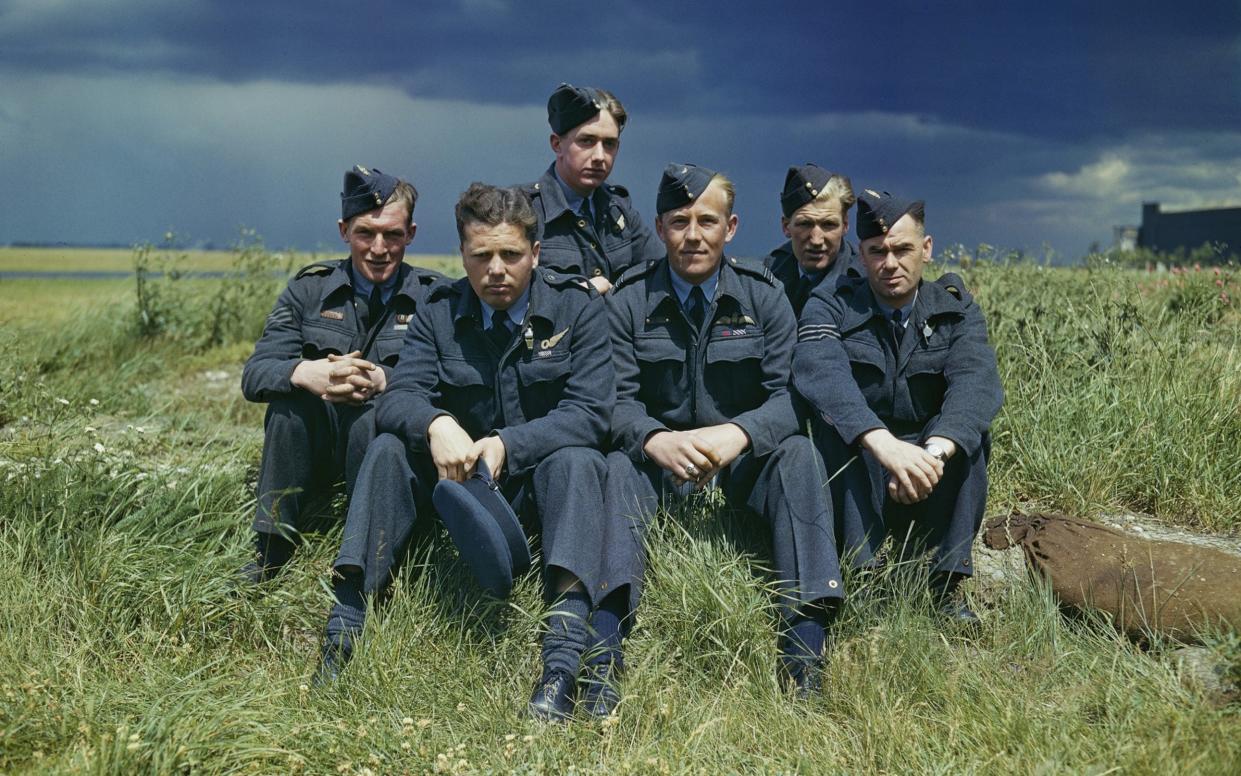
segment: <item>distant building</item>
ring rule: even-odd
[[[1208,243],[1222,246],[1220,258],[1241,255],[1241,207],[1237,207],[1161,212],[1160,203],[1144,203],[1142,210],[1142,223],[1137,232],[1136,247],[1163,253],[1174,253],[1180,250],[1188,253]],[[1120,231],[1125,227],[1118,227],[1116,231],[1117,239],[1121,236]]]
[[[1140,227],[1130,225],[1114,226],[1114,234],[1113,247],[1122,251],[1132,251],[1136,249]]]

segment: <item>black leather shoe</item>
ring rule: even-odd
[[[324,643],[322,649],[321,660],[311,682],[311,687],[322,688],[332,684],[339,680],[341,675],[352,656],[352,645],[347,643],[342,645],[331,643]]]
[[[573,714],[575,682],[575,676],[562,669],[556,669],[545,673],[536,685],[529,701],[528,710],[532,717],[543,722],[564,722]]]
[[[268,566],[262,565],[257,561],[251,561],[240,568],[238,572],[238,580],[244,586],[256,586],[273,578],[278,574],[283,566]]]
[[[619,704],[621,699],[618,684],[622,671],[621,666],[612,661],[588,664],[581,682],[583,688],[581,697],[576,706],[586,715],[592,718],[601,719],[611,716]]]
[[[787,685],[797,700],[808,700],[819,696],[822,692],[822,678],[824,667],[824,660],[821,658],[813,660],[798,660],[791,664],[787,662],[782,663]]]
[[[942,619],[952,627],[967,631],[977,631],[981,625],[981,619],[966,603],[958,588],[960,584],[966,577],[960,574],[942,572],[933,575],[930,581],[929,588],[936,610]]]
[[[937,608],[939,614],[947,624],[955,628],[971,632],[977,632],[981,627],[981,619],[963,600],[953,599],[941,603]]]

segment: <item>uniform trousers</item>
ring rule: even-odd
[[[814,428],[815,442],[830,473],[839,472],[831,482],[831,498],[836,507],[836,527],[843,558],[854,568],[873,567],[884,540],[891,536],[899,557],[903,560],[929,553],[931,571],[972,575],[972,544],[981,524],[985,510],[987,490],[987,463],[990,453],[990,438],[985,433],[979,449],[969,456],[960,450],[947,461],[941,479],[926,500],[910,505],[900,504],[887,496],[887,473],[871,453],[857,445],[848,447],[833,427],[819,421]],[[902,440],[913,443],[921,442],[917,435],[904,435]]]
[[[333,404],[298,388],[291,393],[275,398],[268,404],[264,426],[264,444],[258,480],[256,514],[252,529],[259,533],[280,534],[292,539],[305,530],[310,511],[330,495],[333,488],[343,481],[350,494],[366,450],[375,434],[373,405],[370,401],[361,405]]]
[[[720,473],[718,482],[731,506],[743,506],[763,517],[770,526],[774,569],[781,592],[781,613],[787,620],[801,605],[844,595],[831,516],[831,508],[820,458],[808,438],[799,435],[787,438],[770,454],[759,458],[746,451]],[[688,494],[688,486],[677,486],[671,475],[652,461],[636,463],[619,450],[608,455],[608,510],[624,518],[625,541],[611,543],[616,549],[610,557],[608,576],[620,584],[629,584],[631,611],[636,609],[644,576],[646,527],[659,506]]]
[[[522,521],[540,526],[543,569],[561,568],[578,577],[590,594],[593,607],[609,590],[601,588],[607,516],[602,498],[607,465],[600,451],[583,447],[565,447],[553,453],[531,469],[516,476],[501,475],[499,486]],[[340,552],[333,565],[342,572],[353,566],[363,572],[365,592],[374,592],[388,583],[402,560],[419,515],[426,519],[432,515],[431,494],[438,478],[429,453],[410,451],[399,437],[387,433],[378,435],[366,453],[349,506]],[[549,600],[556,595],[549,584],[544,587]]]

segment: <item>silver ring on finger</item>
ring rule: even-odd
[[[697,467],[694,464],[690,463],[685,466],[684,470],[687,476],[692,479],[696,479],[701,473]]]

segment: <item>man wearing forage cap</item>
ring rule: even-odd
[[[613,550],[610,559],[619,569],[611,575],[628,583],[629,605],[636,606],[644,568],[640,530],[662,501],[716,484],[730,502],[760,515],[769,523],[783,620],[781,667],[801,696],[818,690],[827,627],[842,591],[822,464],[809,439],[801,434],[788,387],[796,320],[778,282],[762,264],[724,256],[737,227],[732,183],[724,176],[691,164],[673,164],[665,170],[658,191],[656,229],[666,248],[666,257],[634,267],[619,280],[610,300],[617,379],[617,399],[611,435],[620,449],[608,455],[608,509],[633,521],[629,553]],[[612,645],[613,663],[620,662],[619,640]]]
[[[383,393],[397,361],[407,324],[424,298],[426,288],[441,275],[403,263],[404,253],[417,230],[412,217],[418,193],[409,183],[375,169],[357,166],[345,173],[338,230],[351,253],[347,259],[312,264],[300,270],[278,298],[242,375],[242,391],[247,400],[268,403],[254,523],[256,556],[241,572],[246,582],[257,583],[273,577],[293,555],[310,512],[342,479],[349,491],[373,432],[373,398]]]
[[[519,524],[503,502],[537,520],[541,532],[545,595],[553,602],[542,647],[543,670],[527,709],[541,721],[562,721],[571,714],[594,605],[611,589],[602,567],[608,530],[603,494],[606,463],[601,449],[610,423],[614,386],[610,331],[604,300],[578,278],[540,267],[537,220],[523,191],[474,183],[460,198],[455,211],[465,277],[433,285],[410,326],[398,368],[376,411],[377,436],[362,462],[335,564],[337,601],[328,618],[318,683],[335,680],[351,656],[366,615],[365,597],[386,585],[408,545],[416,520],[430,520],[433,503],[484,589],[503,597],[530,561]]]
[[[830,486],[843,553],[858,567],[874,566],[881,543],[891,535],[903,557],[930,552],[930,589],[939,610],[953,622],[973,626],[979,619],[954,592],[961,580],[972,574],[971,546],[985,510],[990,423],[1001,406],[1003,394],[982,311],[956,275],[949,273],[930,283],[921,278],[932,257],[933,238],[926,232],[924,203],[866,189],[858,199],[857,236],[866,278],[816,288],[801,316],[793,367],[794,388],[809,402],[817,422],[814,437],[830,472],[845,468]]]
[[[532,202],[540,223],[541,265],[568,274],[586,276],[600,293],[606,293],[618,277],[632,265],[662,256],[662,246],[642,220],[623,186],[607,183],[620,147],[620,135],[626,124],[627,114],[619,100],[607,90],[565,84],[557,88],[548,100],[548,119],[552,132],[549,142],[556,159],[539,180],[523,187]]]
[[[784,234],[789,240],[770,254],[764,262],[783,285],[796,315],[800,315],[807,299],[815,287],[824,282],[831,284],[844,272],[861,277],[862,271],[856,250],[846,238],[849,224],[849,212],[856,200],[849,177],[831,172],[811,163],[788,169],[780,200],[782,212],[781,223]]]

